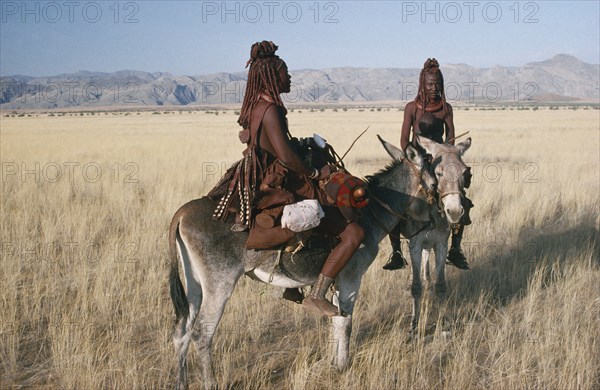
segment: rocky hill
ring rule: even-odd
[[[82,71],[49,77],[35,77],[18,75],[0,78],[0,109],[43,109],[77,107],[194,106],[216,104],[241,104],[246,82],[246,72],[234,73],[222,73],[194,76],[175,76],[169,73],[151,73],[125,70],[112,73]],[[491,68],[478,68],[463,64],[442,64],[445,81],[446,94],[449,101],[471,102],[475,103],[568,101],[573,100],[599,101],[600,65],[586,63],[572,56],[560,54],[541,62],[532,62],[519,67],[496,66]],[[306,69],[291,71],[292,81],[292,91],[284,96],[285,103],[329,103],[393,101],[409,101],[416,95],[419,69],[341,67],[320,70]]]

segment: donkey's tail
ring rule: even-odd
[[[187,251],[179,232],[179,220],[174,220],[171,225],[169,233],[170,270],[169,280],[171,300],[172,300],[176,316],[175,323],[177,324],[182,317],[185,319],[189,316],[189,305],[183,285],[179,276],[179,272],[178,268],[179,262],[177,251],[178,245],[181,251]]]

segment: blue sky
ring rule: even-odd
[[[375,1],[256,1],[252,2],[232,1],[12,1],[1,0],[0,5],[0,74],[4,76],[17,74],[45,76],[84,70],[110,72],[124,69],[171,72],[176,75],[197,75],[222,71],[231,72],[243,71],[252,42],[271,39],[280,46],[279,53],[291,69],[339,67],[345,66],[419,68],[427,57],[435,57],[442,63],[462,63],[482,67],[497,65],[516,66],[549,58],[559,53],[571,54],[589,63],[600,63],[600,12],[599,1]]]

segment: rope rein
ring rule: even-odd
[[[410,197],[402,212],[397,211],[392,208],[384,201],[372,194],[370,195],[370,199],[374,200],[381,207],[390,214],[405,221],[410,221],[404,214],[418,197],[419,193],[423,193],[425,196],[425,201],[431,205],[435,202],[435,196],[432,191],[427,188],[423,180],[423,170],[419,170],[410,160],[404,158],[400,160],[404,164],[406,162],[408,167],[413,171],[413,175],[419,178],[419,184],[417,189]],[[388,234],[392,231],[395,226],[388,228],[378,216],[374,212],[371,207],[366,208],[368,209],[376,223]],[[416,233],[413,235],[415,235],[427,228],[427,223],[425,226]]]

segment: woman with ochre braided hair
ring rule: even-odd
[[[414,142],[416,134],[425,137],[439,143],[443,143],[444,135],[447,143],[454,144],[455,130],[453,120],[452,106],[446,101],[443,76],[437,60],[433,58],[426,61],[420,73],[418,93],[414,101],[407,103],[404,110],[404,117],[400,141],[402,150],[406,150],[412,129],[412,144],[425,155],[424,150]],[[468,264],[460,246],[465,225],[470,224],[469,211],[473,205],[463,192],[463,207],[465,211],[460,223],[452,226],[452,241],[448,256],[450,263],[461,269],[469,269]],[[401,252],[399,226],[388,235],[392,245],[392,254],[383,269],[392,270],[406,267],[407,263]],[[465,180],[465,189],[470,185],[470,170],[467,170]]]
[[[222,198],[214,217],[223,220],[234,201],[239,203],[240,213],[237,225],[248,227],[252,224],[253,213],[252,208],[256,201],[253,197],[261,191],[269,189],[264,184],[266,175],[274,172],[285,176],[284,185],[286,190],[294,194],[296,198],[305,198],[318,199],[318,181],[329,177],[334,169],[327,164],[320,170],[308,166],[299,156],[292,144],[286,117],[287,112],[279,94],[290,92],[291,80],[286,63],[275,54],[278,47],[271,41],[263,41],[252,44],[247,86],[238,122],[243,129],[240,133],[240,140],[248,145],[239,175],[234,178],[228,192]],[[309,294],[301,303],[308,309],[327,316],[339,315],[339,309],[326,299],[325,295],[337,275],[343,268],[359,246],[364,236],[364,231],[359,225],[344,218],[337,208],[325,207],[326,218],[334,228],[332,233],[339,238],[339,242],[328,256],[320,274]]]

